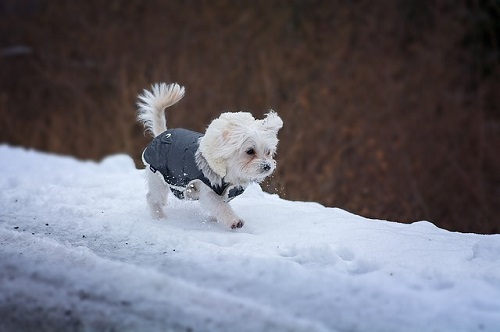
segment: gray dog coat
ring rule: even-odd
[[[193,180],[200,180],[208,186],[226,202],[243,193],[244,189],[241,185],[232,185],[223,181],[221,185],[211,183],[198,166],[196,162],[195,156],[199,146],[199,140],[204,134],[180,128],[175,129],[170,129],[155,137],[143,152],[143,160],[149,165],[150,169],[153,173],[160,172],[173,193],[177,197],[181,199],[185,198],[185,191]]]

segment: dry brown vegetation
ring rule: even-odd
[[[208,1],[112,0],[108,1],[0,0],[0,142],[86,158],[99,159],[111,153],[129,153],[139,163],[139,156],[148,139],[135,121],[136,95],[156,81],[178,82],[186,87],[187,95],[169,114],[170,127],[180,126],[202,131],[209,121],[225,110],[249,110],[259,117],[270,108],[277,110],[286,123],[280,135],[278,172],[266,183],[267,190],[289,199],[316,201],[369,217],[408,222],[424,219],[451,230],[491,233],[500,232],[500,150],[499,77],[500,6],[497,1],[307,1],[296,0]]]

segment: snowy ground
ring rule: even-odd
[[[131,158],[123,155],[111,156],[99,163],[88,162],[0,145],[0,331],[110,330],[131,331],[500,331],[500,235],[489,236],[447,232],[428,222],[417,222],[409,225],[363,218],[335,208],[327,208],[315,203],[292,202],[264,193],[256,184],[231,203],[246,223],[243,229],[234,231],[212,221],[196,203],[171,199],[168,220],[155,221],[150,218],[145,203],[145,185],[142,172],[135,169]]]

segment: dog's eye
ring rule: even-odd
[[[249,155],[254,155],[255,154],[255,150],[252,148],[249,149],[245,152]]]

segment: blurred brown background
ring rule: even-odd
[[[169,112],[169,124],[203,131],[207,124],[222,111],[247,110],[260,117],[271,107],[283,117],[285,125],[280,134],[277,172],[265,185],[266,190],[291,200],[311,200],[369,217],[407,222],[426,219],[445,229],[468,232],[495,233],[500,232],[500,77],[499,73],[500,1],[427,1],[423,0],[389,1],[306,1],[298,0],[210,1],[112,0],[106,1],[0,0],[0,142],[96,160],[113,153],[126,153],[134,157],[139,168],[139,156],[149,140],[135,121],[136,94],[156,81],[177,82],[186,87],[186,97]]]

